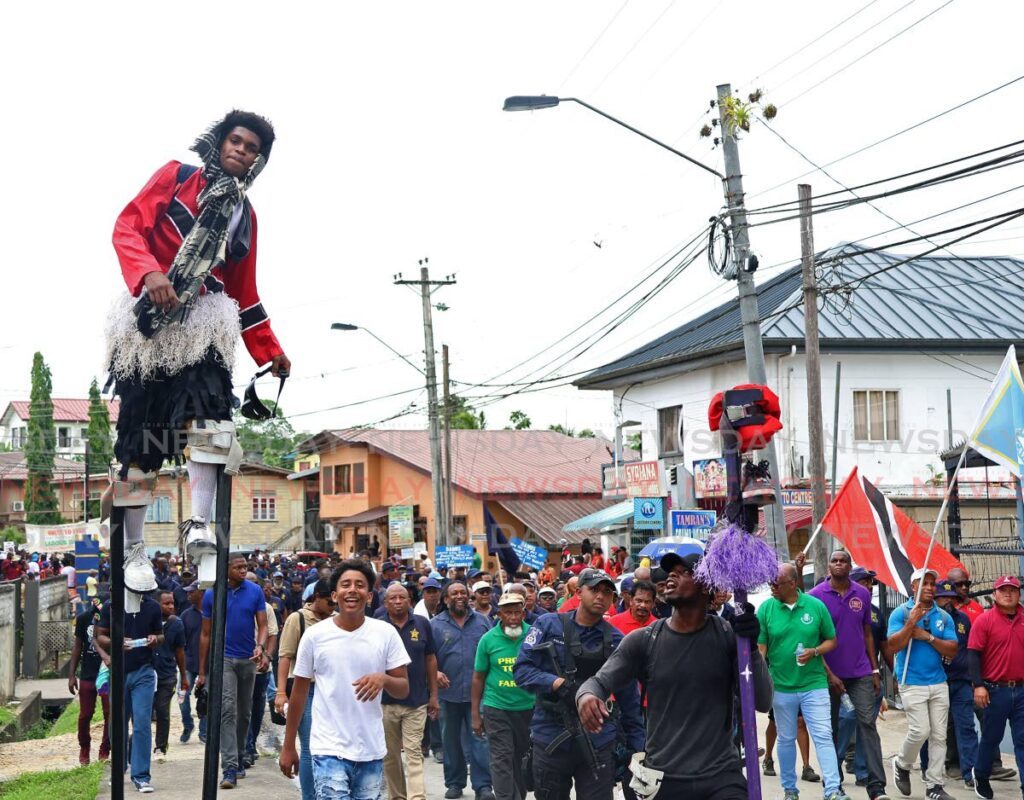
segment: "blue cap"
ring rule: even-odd
[[[483,570],[479,569],[475,569],[477,570],[473,570],[467,574],[467,578],[472,579],[482,575],[487,574]]]
[[[632,592],[633,590],[635,579],[631,576],[622,579],[619,589],[620,592]]]
[[[442,589],[442,586],[440,582],[432,577],[429,577],[423,584],[421,588],[425,590],[426,589]]]
[[[439,580],[443,577],[440,572],[434,571],[429,574],[429,578]]]
[[[277,577],[284,577],[284,573],[279,570],[273,573],[272,577],[276,578]]]
[[[303,591],[302,600],[304,602],[308,601],[313,594],[316,587],[316,582],[307,585]]]

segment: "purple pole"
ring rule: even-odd
[[[752,679],[750,641],[737,636],[737,663],[741,711],[741,719],[749,800],[761,800],[761,792],[754,694]],[[727,474],[727,499],[726,514],[730,522],[737,524],[749,533],[757,518],[743,505],[741,478],[742,463],[739,437],[727,412],[723,413],[720,422],[720,433]],[[743,405],[760,398],[760,392],[747,390],[732,390],[723,393],[723,406]],[[747,602],[747,588],[734,587],[734,595],[739,608]],[[752,516],[753,522],[747,519]]]
[[[752,680],[751,659],[751,645],[748,639],[737,636],[737,661],[741,708],[741,729],[743,736],[749,800],[761,800],[761,792],[754,691]],[[747,602],[747,590],[736,590],[734,594],[737,604],[741,606]]]

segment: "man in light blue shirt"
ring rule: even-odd
[[[949,695],[942,660],[954,658],[958,649],[957,636],[952,618],[933,602],[938,573],[934,570],[922,568],[914,571],[911,577],[912,599],[895,609],[889,618],[887,648],[895,658],[895,675],[900,684],[900,692],[908,725],[908,732],[899,752],[893,759],[894,783],[905,797],[911,793],[910,772],[923,743],[927,740],[929,767],[925,774],[927,800],[953,800],[943,789]],[[920,587],[919,602],[914,600]]]

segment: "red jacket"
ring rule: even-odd
[[[180,162],[171,161],[160,169],[118,216],[113,233],[113,242],[128,289],[134,297],[141,295],[144,275],[157,270],[167,273],[181,244],[183,237],[170,212],[194,219],[198,212],[197,198],[205,183],[201,170],[194,171],[175,191]],[[221,283],[226,294],[239,304],[243,341],[258,366],[267,363],[284,352],[270,326],[269,319],[260,301],[256,281],[256,217],[250,206],[251,241],[247,254],[238,261],[228,257],[225,267],[214,269],[212,274]]]

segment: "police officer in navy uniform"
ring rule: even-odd
[[[539,617],[523,642],[514,669],[515,681],[519,687],[536,694],[537,702],[531,726],[533,790],[537,800],[567,800],[571,787],[575,786],[575,796],[589,800],[611,800],[617,771],[616,744],[620,741],[626,751],[637,752],[644,750],[644,731],[637,686],[616,694],[616,706],[597,735],[583,731],[575,714],[575,693],[581,684],[596,673],[623,639],[623,635],[603,618],[615,599],[615,584],[609,574],[589,567],[579,573],[579,607],[568,613],[546,614]]]

